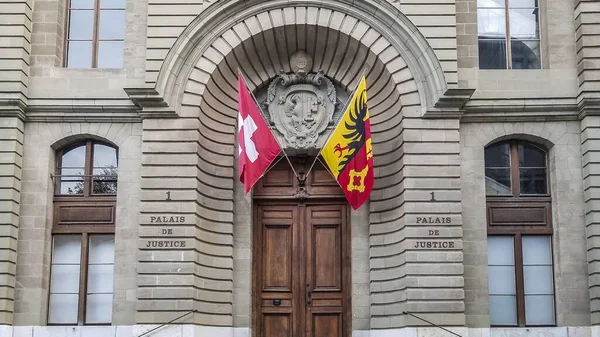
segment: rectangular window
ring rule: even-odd
[[[67,34],[67,54],[66,66],[70,68],[123,68],[123,60],[125,25],[125,0],[70,0],[68,12],[69,22]]]
[[[479,63],[480,69],[541,69],[540,39],[540,21],[538,0],[477,0]]]
[[[489,306],[490,322],[492,326],[546,326],[555,324],[555,314],[551,235],[522,235],[488,236],[488,266]]]
[[[81,234],[57,234],[53,236],[48,322],[50,324],[110,324],[112,319],[113,276],[114,268],[114,234],[91,234],[83,233]]]

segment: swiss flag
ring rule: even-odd
[[[238,102],[239,106],[238,123],[239,165],[240,180],[244,185],[246,194],[250,191],[252,187],[261,177],[281,151],[281,148],[275,138],[259,111],[244,82],[241,75],[238,75]]]

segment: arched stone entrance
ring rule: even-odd
[[[164,322],[182,310],[198,310],[192,317],[196,325],[250,327],[251,307],[251,198],[244,195],[238,181],[236,168],[237,68],[245,74],[250,89],[256,92],[264,89],[280,70],[290,73],[289,56],[303,49],[313,57],[312,73],[321,71],[348,95],[366,68],[376,176],[375,187],[369,204],[352,213],[353,330],[406,326],[414,323],[402,311],[444,312],[437,320],[438,324],[464,325],[461,267],[453,266],[447,272],[452,288],[457,288],[444,303],[435,303],[436,295],[421,288],[419,272],[408,275],[419,268],[417,252],[411,252],[412,239],[428,235],[422,229],[410,228],[419,214],[429,214],[434,207],[428,204],[429,193],[414,187],[424,179],[427,186],[440,191],[442,200],[434,208],[446,213],[460,226],[460,191],[455,190],[459,178],[453,174],[458,156],[456,108],[446,99],[449,92],[439,62],[423,37],[407,18],[386,2],[364,1],[246,1],[222,0],[210,6],[188,26],[167,55],[156,83],[156,91],[144,97],[131,91],[130,95],[144,108],[144,160],[140,236],[150,238],[160,236],[144,225],[151,225],[151,216],[161,211],[185,216],[186,227],[179,234],[186,242],[187,250],[165,252],[140,249],[138,324]],[[422,154],[433,154],[433,164],[451,167],[450,181],[435,181],[445,170],[431,170],[431,178],[417,173],[423,162]],[[437,263],[462,260],[460,239],[454,246],[458,251],[436,253],[426,258]],[[415,136],[431,142],[425,150],[414,148]],[[421,118],[427,113],[448,118],[440,122]],[[174,187],[168,203],[163,200],[164,191]],[[453,144],[434,145],[439,137]],[[447,236],[462,237],[459,227]],[[424,267],[422,272],[426,277],[434,272]],[[436,281],[428,281],[427,287],[438,286]],[[175,279],[183,269],[187,277]],[[164,269],[157,261],[170,262]],[[169,299],[178,298],[176,309]],[[418,290],[409,294],[410,286]],[[164,293],[164,300],[155,295]]]

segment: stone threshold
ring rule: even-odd
[[[0,326],[0,337],[137,337],[157,327],[156,325],[137,325],[133,326]],[[554,327],[532,328],[470,328],[454,327],[448,329],[463,337],[600,337],[600,326],[588,326],[586,327]],[[212,327],[188,325],[172,325],[163,327],[143,336],[147,337],[251,337],[251,328]],[[354,330],[351,337],[452,337],[454,336],[440,328],[411,328],[368,330]]]

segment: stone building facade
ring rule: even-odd
[[[463,337],[505,336],[592,337],[600,332],[600,189],[600,2],[587,0],[274,0],[169,0],[6,0],[0,8],[0,336],[349,336],[449,336],[438,324]],[[371,119],[376,184],[368,202],[355,212],[344,203],[326,172],[318,167],[304,179],[295,179],[285,159],[248,195],[237,177],[237,73],[241,72],[266,113],[277,101],[268,91],[277,76],[305,76],[322,74],[332,89],[299,80],[319,97],[335,92],[335,105],[322,105],[334,122],[363,73],[366,77]],[[330,121],[315,137],[311,146],[285,143],[293,165],[302,174],[334,125]],[[282,142],[290,139],[274,123],[272,128]],[[314,106],[300,103],[301,114]]]

